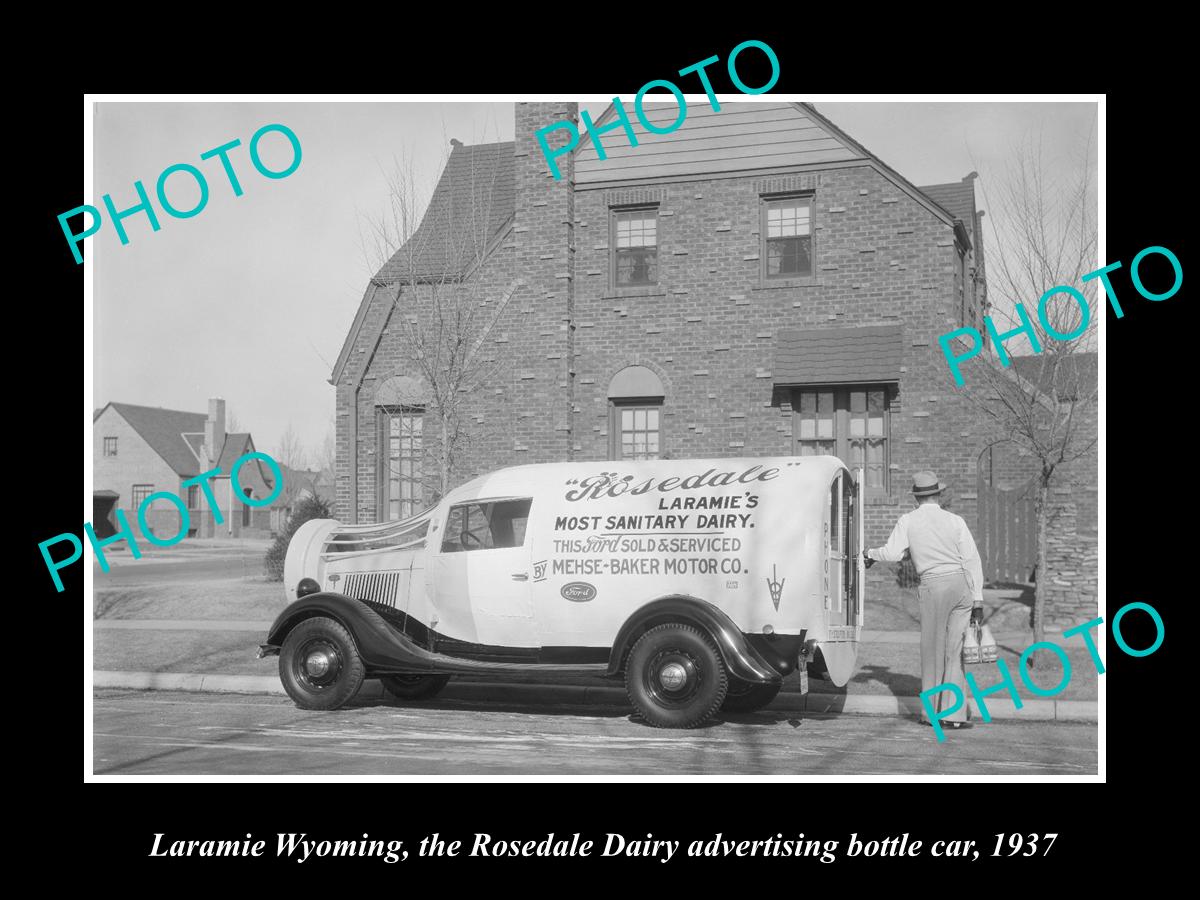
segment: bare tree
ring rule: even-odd
[[[274,454],[276,460],[293,469],[304,469],[306,462],[306,453],[301,441],[294,428],[293,424],[289,422],[279,441]]]
[[[422,385],[418,404],[425,416],[401,418],[401,433],[394,435],[404,447],[419,448],[422,464],[418,475],[400,457],[380,447],[393,476],[421,481],[425,497],[438,498],[450,489],[458,466],[480,433],[477,414],[483,390],[503,381],[504,362],[493,341],[496,325],[520,283],[489,293],[471,276],[496,238],[496,184],[507,160],[495,144],[460,147],[467,158],[451,166],[449,152],[443,159],[440,195],[435,191],[428,206],[410,158],[396,158],[386,177],[388,199],[383,213],[360,224],[360,246],[372,270],[377,289],[386,291],[391,300],[388,328],[397,336],[402,361],[394,374],[415,377]],[[493,416],[498,404],[490,403]]]
[[[1038,143],[1030,141],[1016,149],[1007,172],[982,194],[992,227],[988,250],[989,294],[998,295],[1006,307],[990,311],[999,331],[1006,332],[1022,324],[1016,307],[1019,302],[1037,329],[1041,352],[1006,366],[998,357],[978,358],[962,371],[967,385],[961,390],[997,441],[1010,440],[1029,455],[1037,471],[1033,480],[1037,536],[1037,572],[1033,614],[1034,641],[1044,640],[1048,586],[1047,535],[1055,516],[1050,491],[1070,474],[1071,464],[1091,454],[1097,443],[1097,424],[1094,412],[1098,393],[1096,369],[1083,354],[1095,348],[1098,316],[1095,281],[1082,282],[1082,276],[1098,268],[1094,178],[1090,136],[1073,179],[1052,181]],[[1045,304],[1043,327],[1039,326],[1038,302],[1048,290],[1065,285],[1082,292],[1089,309],[1085,310],[1068,294],[1057,294]]]
[[[231,407],[228,409],[226,429],[228,433],[237,433],[241,431],[240,420],[235,410]]]

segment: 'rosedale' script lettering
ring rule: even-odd
[[[663,492],[679,489],[688,490],[704,487],[720,487],[735,484],[749,484],[756,481],[766,481],[774,479],[780,471],[776,468],[769,468],[759,472],[762,466],[754,465],[741,473],[725,472],[714,475],[715,469],[710,469],[703,473],[683,478],[669,477],[656,482],[655,478],[649,478],[635,487],[631,487],[634,475],[619,476],[614,472],[604,472],[578,480],[574,479],[567,481],[568,485],[578,484],[578,489],[566,491],[565,499],[569,501],[591,500],[607,497],[619,497],[627,492],[632,495],[642,495],[653,489]]]

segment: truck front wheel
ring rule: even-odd
[[[669,623],[652,628],[639,638],[629,654],[626,666],[626,686],[629,699],[650,726],[671,728],[692,728],[703,724],[721,707],[727,693],[728,675],[718,652],[709,637],[700,630],[690,625]]]
[[[340,623],[327,617],[305,619],[290,631],[280,649],[279,669],[281,681],[287,693],[301,709],[332,710],[341,707],[357,693],[364,677],[365,669],[352,637]]]

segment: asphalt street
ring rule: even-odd
[[[653,729],[636,719],[628,708],[523,706],[440,700],[402,707],[387,701],[368,701],[334,712],[305,712],[279,696],[100,690],[94,700],[94,772],[98,775],[633,775],[696,774],[729,775],[979,774],[990,775],[1085,775],[1097,772],[1097,732],[1095,723],[999,722],[948,733],[946,742],[938,743],[929,727],[903,718],[768,711],[730,717],[690,732]]]

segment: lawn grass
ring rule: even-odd
[[[94,591],[93,616],[98,619],[191,619],[272,621],[288,602],[281,582],[269,582],[260,576],[251,578],[235,578],[194,582],[160,583],[99,588]]]
[[[96,629],[93,633],[93,669],[100,671],[137,671],[240,675],[277,675],[278,657],[270,657],[260,660],[254,658],[259,644],[267,639],[265,632],[232,631],[206,632],[146,630],[112,630]]]

